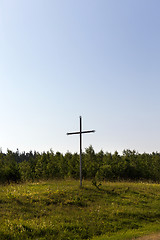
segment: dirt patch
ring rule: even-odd
[[[156,233],[158,234],[154,234],[146,236],[145,236],[138,238],[136,238],[136,240],[160,240],[160,233]],[[132,240],[135,240],[135,237],[134,239]]]

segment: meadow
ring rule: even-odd
[[[93,185],[91,181],[83,181],[83,187],[79,188],[79,181],[67,179],[69,180],[62,180],[42,181],[30,183],[1,185],[0,190],[0,240],[18,240],[22,239],[49,240],[79,240],[83,239],[104,240],[117,240],[130,239],[150,233],[160,231],[160,184],[129,182],[103,182],[99,189]]]

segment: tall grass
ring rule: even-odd
[[[25,239],[48,239],[64,240],[97,239],[101,240],[108,239],[130,239],[134,236],[138,236],[150,232],[160,230],[159,226],[160,220],[160,186],[159,184],[119,182],[115,183],[103,183],[100,189],[96,188],[88,181],[84,181],[82,188],[79,188],[79,181],[74,180],[58,181],[52,181],[21,184],[16,184],[1,186],[0,191],[0,239],[16,240]]]

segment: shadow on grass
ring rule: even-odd
[[[11,234],[6,234],[1,231],[0,232],[0,239],[3,240],[14,240],[16,239],[12,237]]]

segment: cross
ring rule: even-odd
[[[86,131],[82,131],[82,118],[80,115],[80,131],[79,132],[75,132],[67,133],[67,135],[71,135],[78,134],[80,135],[80,187],[82,187],[82,134],[87,133],[93,133],[96,131],[94,130]]]

